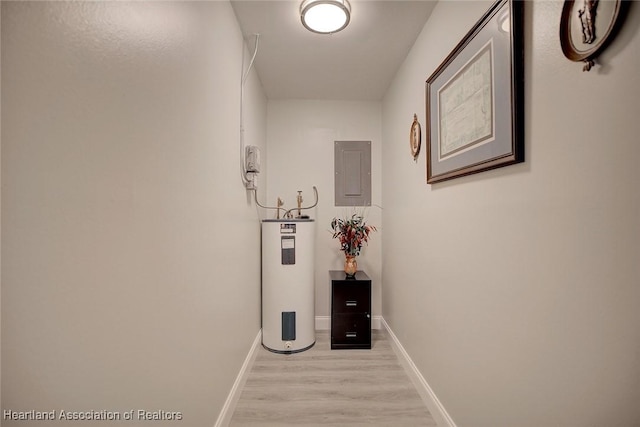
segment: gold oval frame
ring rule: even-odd
[[[417,114],[414,114],[414,118],[410,128],[409,141],[411,153],[415,161],[417,161],[421,146],[421,127],[418,121]]]

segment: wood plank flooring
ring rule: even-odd
[[[304,352],[290,355],[275,354],[261,347],[249,374],[230,422],[230,426],[358,426],[437,426],[435,422],[395,355],[385,331],[373,330],[372,350],[330,350],[329,331],[316,331],[316,346]]]

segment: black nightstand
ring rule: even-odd
[[[330,271],[331,287],[331,349],[371,349],[371,279],[362,271],[357,271],[355,278],[348,279],[344,271]]]

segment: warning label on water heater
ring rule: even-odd
[[[281,236],[281,247],[282,265],[291,265],[295,264],[295,236]]]
[[[296,232],[296,224],[292,223],[288,223],[286,224],[282,224],[280,225],[280,229],[282,234],[295,234]]]
[[[284,237],[281,239],[281,243],[282,249],[295,249],[295,237]]]

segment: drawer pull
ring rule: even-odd
[[[346,338],[355,338],[357,337],[357,333],[355,332],[346,332]]]
[[[346,302],[346,306],[349,307],[356,307],[357,305],[357,301],[349,300],[347,301]]]

